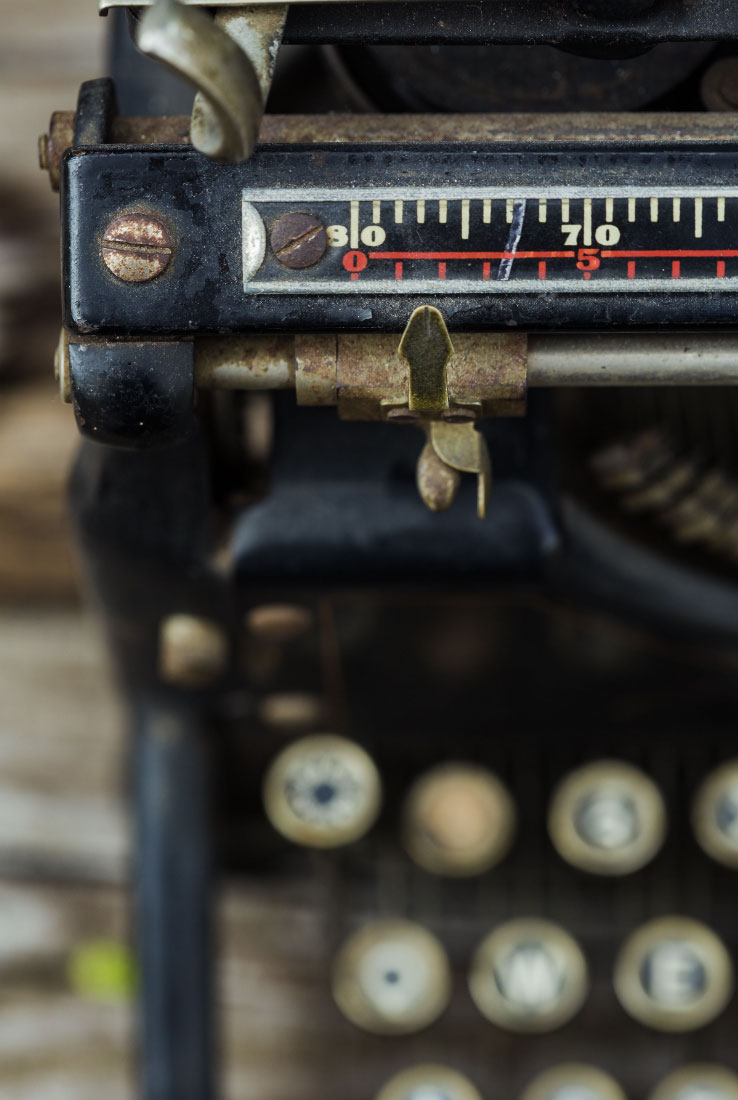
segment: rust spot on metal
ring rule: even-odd
[[[734,141],[735,129],[731,120],[716,114],[646,112],[630,113],[613,112],[603,113],[573,112],[559,114],[519,113],[439,115],[319,115],[309,116],[271,115],[264,118],[259,137],[263,143],[330,143],[352,141],[359,143],[404,142],[511,142],[526,144],[548,141],[633,143],[639,141],[667,144],[700,143]],[[114,143],[136,145],[190,143],[190,116],[119,116],[112,121],[111,139]],[[53,114],[43,158],[53,190],[59,189],[59,165],[63,153],[74,144],[75,111],[60,111]]]
[[[406,411],[408,399],[408,364],[398,354],[399,335],[395,334],[339,334],[337,341],[337,384],[339,417],[346,420],[385,420],[392,407],[403,406]]]
[[[59,190],[60,170],[60,163],[63,153],[73,144],[75,115],[73,111],[60,111],[53,114],[50,121],[48,134],[43,135],[39,140],[39,161],[42,169],[48,171],[52,190]]]
[[[110,222],[103,236],[102,247],[103,260],[113,275],[126,282],[145,282],[161,274],[168,266],[172,256],[171,241],[167,230],[161,221],[149,214],[138,212],[119,215]]]
[[[323,257],[327,248],[327,238],[325,228],[321,220],[314,214],[302,212],[290,212],[278,218],[272,227],[270,235],[270,243],[275,256],[283,266],[293,269],[303,269],[314,265]]]
[[[190,140],[190,129],[191,117],[187,116],[118,116],[112,122],[112,141],[121,144],[187,144]]]
[[[527,336],[521,333],[492,333],[476,334],[465,333],[453,335],[454,353],[447,366],[448,385],[451,402],[450,414],[473,412],[477,406],[483,416],[519,416],[525,413],[527,378]]]
[[[629,144],[639,141],[646,141],[661,145],[733,141],[736,128],[724,117],[702,113],[658,112],[595,112],[535,113],[480,114],[312,115],[306,116],[266,115],[262,124],[259,141],[269,143],[329,143],[350,141],[358,143],[397,142],[479,142],[527,144],[554,141],[588,144],[594,141]]]
[[[453,406],[441,412],[441,419],[450,423],[466,423],[478,419],[478,414],[474,409],[457,406]]]
[[[386,414],[386,420],[398,423],[418,423],[421,419],[421,413],[410,409],[406,406],[397,406],[389,409]]]
[[[324,334],[320,335],[297,335],[294,340],[296,397],[298,405],[317,406],[334,406],[337,402],[337,342],[335,334]]]

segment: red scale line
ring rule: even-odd
[[[434,260],[438,261],[459,260],[490,260],[507,258],[526,259],[541,259],[575,258],[575,251],[527,252],[520,251],[514,254],[507,252],[405,252],[369,252],[369,260],[392,260],[396,261],[411,260]]]
[[[688,258],[733,258],[738,257],[738,250],[673,250],[669,251],[651,250],[602,250],[600,254],[603,259],[616,258],[671,258],[675,259]]]

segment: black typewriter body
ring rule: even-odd
[[[65,326],[56,367],[84,438],[69,499],[90,585],[103,616],[131,719],[132,796],[137,816],[137,940],[142,962],[141,1100],[212,1100],[225,1095],[217,1070],[213,1000],[215,883],[231,877],[317,914],[321,944],[297,979],[314,991],[316,1039],[304,1064],[304,1094],[331,1100],[727,1100],[738,1097],[737,968],[738,778],[735,724],[738,641],[738,404],[732,387],[738,374],[738,18],[732,4],[634,0],[292,4],[272,40],[282,45],[255,151],[209,84],[198,87],[190,136],[191,93],[132,47],[167,62],[151,13],[176,21],[197,7],[159,4],[110,12],[112,80],[83,85],[76,115],[55,116],[45,155],[61,183]],[[203,148],[209,94],[225,138],[217,155]],[[219,30],[262,9],[225,7],[204,16]]]

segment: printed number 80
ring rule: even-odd
[[[376,247],[384,243],[386,238],[386,232],[383,227],[376,225],[370,225],[361,230],[360,239],[363,244],[370,247]],[[345,247],[349,242],[349,236],[347,227],[342,225],[332,225],[327,227],[326,232],[329,245],[333,247]]]

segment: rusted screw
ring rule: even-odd
[[[290,212],[278,218],[272,226],[270,237],[271,247],[276,257],[283,266],[293,269],[303,269],[316,264],[325,254],[327,247],[327,238],[325,228],[320,219],[313,214],[300,212]]]
[[[250,609],[246,616],[246,626],[251,635],[265,641],[279,643],[291,641],[299,637],[309,630],[313,623],[313,612],[305,606],[286,604],[263,604]]]
[[[149,214],[136,212],[119,215],[110,222],[105,231],[102,242],[102,254],[104,262],[113,275],[124,281],[137,283],[150,280],[161,274],[169,265],[172,255],[171,241],[166,228],[157,218]]]
[[[229,659],[229,642],[225,631],[218,623],[204,618],[183,614],[172,614],[160,623],[159,642],[159,675],[164,682],[190,688],[204,688],[217,681],[225,673]]]

